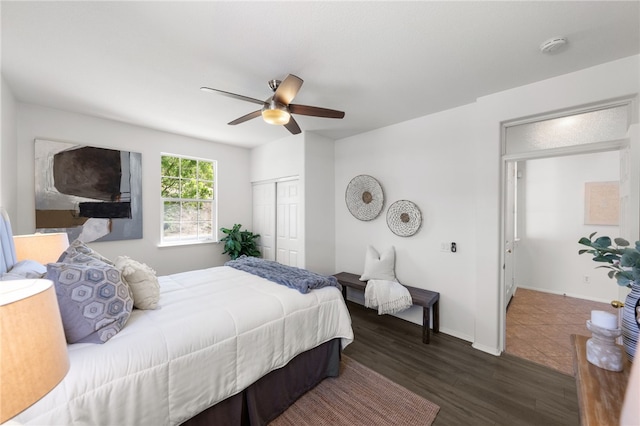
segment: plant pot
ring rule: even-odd
[[[639,331],[639,327],[636,310],[640,297],[640,283],[634,282],[632,284],[631,291],[626,297],[623,309],[622,324],[621,326],[622,330],[623,345],[628,358],[632,363],[636,352],[638,341]]]

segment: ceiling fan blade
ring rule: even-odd
[[[301,133],[301,130],[299,126],[293,117],[290,117],[290,119],[288,123],[284,125],[293,135]]]
[[[235,125],[240,124],[249,120],[257,117],[261,115],[261,110],[257,110],[257,111],[252,112],[236,119],[228,123],[228,125]]]
[[[249,97],[217,89],[206,87],[201,87],[200,89],[204,91],[208,91],[216,93],[236,99],[242,100],[262,105],[264,104],[264,101]]]
[[[303,84],[303,80],[296,76],[291,74],[289,74],[280,84],[274,93],[273,99],[282,104],[287,105],[291,102],[296,95]]]
[[[311,106],[295,104],[289,104],[288,108],[291,113],[296,114],[328,118],[334,118],[341,119],[345,116],[345,112],[330,109]]]

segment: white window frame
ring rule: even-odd
[[[218,243],[218,217],[217,198],[218,184],[217,161],[210,159],[185,155],[163,152],[161,152],[159,160],[160,170],[160,180],[158,183],[162,184],[162,180],[165,177],[162,173],[162,157],[172,157],[189,160],[211,163],[213,168],[213,199],[205,199],[197,198],[193,199],[177,198],[164,198],[160,188],[160,241],[159,246],[173,246]],[[165,240],[164,231],[165,222],[164,211],[164,206],[166,201],[173,202],[212,202],[211,213],[211,225],[212,233],[210,237],[201,239],[200,237],[182,239],[182,235],[176,240],[173,239]]]

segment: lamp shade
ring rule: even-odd
[[[39,279],[37,280],[19,280],[3,282],[0,288],[0,424],[12,418],[44,396],[62,380],[70,368],[66,342],[54,287],[50,280]]]
[[[69,247],[69,241],[66,233],[35,233],[37,234],[19,235],[13,236],[16,253],[16,260],[20,261],[28,259],[36,261],[44,265],[51,263],[56,262],[61,254]]]

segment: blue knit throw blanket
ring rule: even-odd
[[[312,290],[328,286],[332,286],[341,289],[341,286],[335,277],[322,275],[303,269],[284,265],[277,262],[254,257],[248,257],[244,255],[234,260],[226,262],[224,266],[229,266],[261,277],[277,283],[297,290],[304,294]]]

